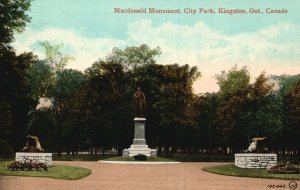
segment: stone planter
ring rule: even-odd
[[[240,168],[269,168],[277,164],[277,154],[261,153],[237,153],[239,154],[235,154],[235,166],[239,167]]]

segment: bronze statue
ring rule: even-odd
[[[39,140],[39,138],[35,136],[28,135],[26,139],[27,139],[27,141],[26,145],[23,149],[24,152],[44,152],[44,150],[41,146]]]
[[[139,86],[137,90],[134,94],[134,103],[135,113],[135,117],[143,117],[145,116],[146,108],[146,99],[144,93],[142,92],[140,87]]]

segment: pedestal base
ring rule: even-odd
[[[157,151],[154,149],[152,149],[148,148],[148,145],[130,145],[132,146],[128,149],[124,149],[123,152],[123,157],[132,157],[140,154],[145,155],[148,157],[157,157]]]
[[[146,143],[145,134],[145,125],[146,119],[144,118],[134,118],[135,128],[134,138],[133,143],[130,148],[126,149],[123,150],[123,157],[132,157],[140,154],[145,155],[148,157],[156,157],[157,155],[157,151],[154,149],[150,149]]]
[[[16,161],[28,161],[45,163],[48,166],[52,166],[52,153],[38,153],[22,152],[17,152],[16,155]]]
[[[256,153],[237,153],[239,154],[235,154],[235,166],[236,166],[240,168],[269,168],[277,164],[277,154]]]

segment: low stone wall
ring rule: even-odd
[[[21,152],[17,152],[16,155],[16,161],[26,161],[41,162],[47,164],[47,166],[52,166],[53,162],[52,161],[52,153],[37,153]]]
[[[237,153],[239,154],[235,154],[235,166],[239,167],[240,168],[269,168],[277,164],[277,154],[273,154],[257,153]]]

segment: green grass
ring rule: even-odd
[[[244,177],[262,178],[273,179],[294,180],[300,180],[300,174],[273,174],[268,172],[267,169],[253,169],[239,168],[235,166],[232,164],[228,164],[224,165],[216,166],[211,166],[203,168],[202,169],[202,170],[213,173],[217,174],[233,176]]]
[[[167,158],[181,162],[230,162],[234,161],[234,156],[232,155],[217,155],[199,154],[187,154],[177,153],[169,156],[164,156]]]
[[[94,161],[101,160],[117,156],[115,155],[104,155],[100,154],[94,155],[86,154],[70,155],[62,155],[59,157],[58,158],[57,154],[53,154],[53,160],[56,161]]]
[[[6,166],[12,161],[0,161],[0,175],[15,176],[39,177],[45,177],[57,179],[69,180],[73,180],[80,179],[87,176],[91,174],[91,170],[86,168],[79,167],[73,166],[56,165],[48,168],[48,171],[12,171],[8,170]]]
[[[147,160],[143,161],[146,162],[173,162],[176,161],[171,159],[159,157],[154,158],[156,157],[148,157]],[[104,161],[134,161],[138,161],[133,159],[135,158],[131,157],[112,157],[110,158],[104,159]]]

